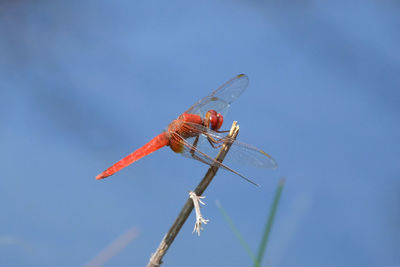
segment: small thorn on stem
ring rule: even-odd
[[[202,224],[206,224],[210,221],[208,220],[203,218],[201,213],[200,210],[200,204],[205,205],[205,203],[200,200],[206,197],[204,196],[198,196],[192,191],[190,191],[189,194],[190,198],[194,201],[193,202],[195,208],[196,218],[196,222],[192,233],[197,232],[198,236],[200,236],[200,231],[203,230],[202,225]]]

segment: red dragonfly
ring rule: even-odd
[[[255,183],[239,173],[224,164],[231,161],[251,165],[257,167],[272,168],[276,168],[276,163],[271,156],[259,149],[252,146],[235,140],[222,134],[230,131],[220,131],[223,121],[223,116],[232,102],[238,98],[248,86],[248,77],[244,74],[239,74],[199,101],[192,106],[175,120],[170,123],[167,129],[143,146],[119,161],[98,175],[95,179],[102,179],[112,175],[143,157],[165,146],[169,146],[173,151],[211,166],[217,166],[232,172],[251,183]],[[224,163],[216,161],[212,155],[225,142],[232,143],[230,151],[226,156]]]

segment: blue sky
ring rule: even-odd
[[[108,1],[43,1],[39,2],[13,1],[0,6],[0,98],[1,175],[0,184],[1,229],[0,234],[0,264],[6,266],[83,266],[114,240],[131,229],[138,230],[135,239],[107,262],[105,266],[144,266],[188,197],[187,192],[195,187],[207,170],[206,166],[180,156],[165,148],[152,154],[104,181],[96,181],[94,177],[111,164],[147,142],[196,101],[239,73],[246,73],[250,79],[249,87],[231,107],[224,126],[229,128],[233,120],[237,120],[241,128],[238,139],[264,149],[275,158],[279,166],[278,170],[264,170],[238,166],[238,170],[262,185],[258,188],[225,171],[221,171],[206,192],[204,215],[210,221],[200,237],[191,234],[195,216],[190,217],[164,259],[166,266],[212,266],[251,266],[250,260],[218,211],[214,201],[220,201],[252,248],[256,251],[279,177],[286,176],[286,183],[263,266],[395,266],[400,264],[399,197],[400,182],[399,147],[400,53],[398,3],[392,2],[365,1],[361,4],[340,0],[333,3],[313,1],[207,1],[195,4],[182,1],[156,2]]]

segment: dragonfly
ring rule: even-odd
[[[140,148],[123,158],[95,177],[98,180],[108,177],[140,159],[163,147],[168,146],[175,152],[189,158],[197,160],[210,166],[216,166],[231,172],[251,183],[257,185],[257,184],[243,175],[229,167],[226,162],[238,163],[263,168],[276,168],[277,164],[271,156],[262,150],[250,145],[229,137],[223,134],[230,131],[220,131],[225,115],[231,104],[245,91],[248,86],[249,80],[247,75],[243,74],[239,74],[225,83],[214,91],[209,95],[203,98],[193,105],[176,119],[171,122],[165,130]],[[216,152],[224,143],[230,143],[230,150],[223,163],[215,160],[212,154]]]

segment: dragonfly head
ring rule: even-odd
[[[205,118],[205,126],[213,130],[216,130],[220,129],[223,123],[223,116],[219,113],[218,113],[214,110],[210,110],[206,113]]]

